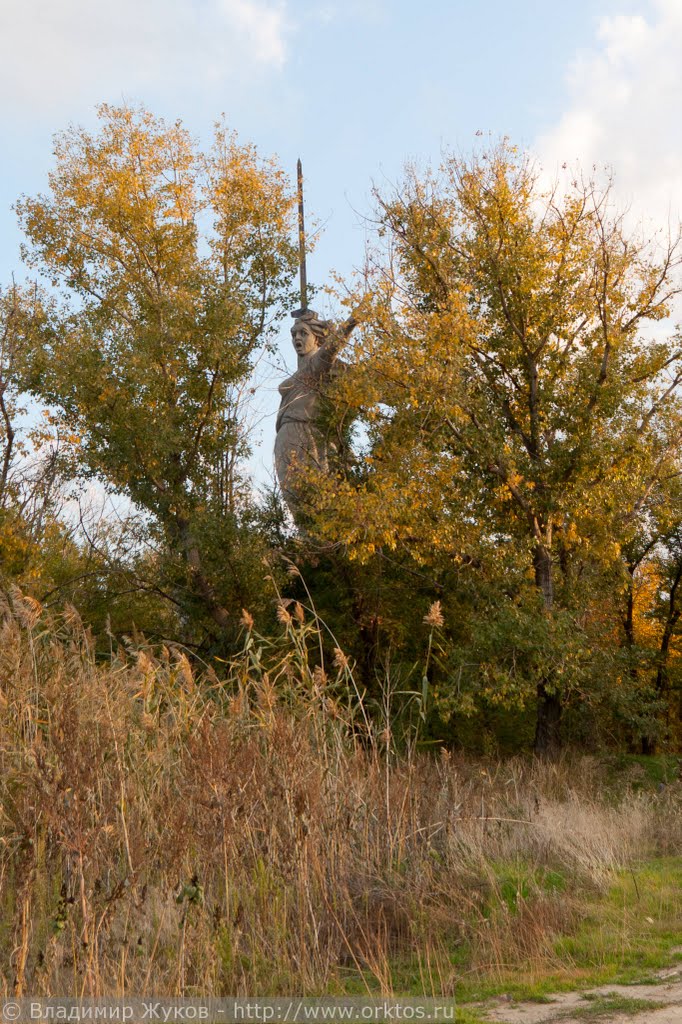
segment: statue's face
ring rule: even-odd
[[[294,348],[298,356],[304,356],[309,355],[317,349],[318,343],[314,334],[304,322],[299,321],[291,329],[292,340]]]

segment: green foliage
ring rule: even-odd
[[[356,413],[361,441],[351,473],[320,481],[319,537],[345,545],[352,559],[368,560],[379,554],[408,551],[415,564],[437,574],[454,565],[471,576],[466,665],[475,671],[477,696],[511,705],[538,695],[538,750],[555,744],[562,703],[590,700],[597,667],[613,680],[618,671],[607,664],[617,650],[621,616],[617,596],[626,567],[623,551],[638,538],[652,503],[671,508],[665,484],[678,475],[681,411],[677,386],[682,379],[682,354],[677,336],[653,342],[642,327],[665,319],[678,288],[679,239],[664,251],[626,231],[623,217],[614,211],[609,191],[590,181],[575,181],[565,194],[545,188],[531,162],[506,143],[475,161],[447,158],[438,174],[409,173],[393,195],[376,197],[385,250],[375,255],[376,274],[364,283],[363,327],[350,369],[337,384],[338,401]]]
[[[66,495],[65,482],[73,472],[75,464],[73,438],[67,433],[58,431],[47,415],[28,428],[23,423],[26,412],[22,393],[33,352],[30,338],[46,324],[49,306],[39,289],[14,286],[0,293],[0,585],[6,587],[17,584],[37,589],[50,587],[63,560],[73,554],[68,528],[59,517]]]
[[[321,427],[339,442],[331,473],[310,482],[315,502],[305,529],[293,535],[283,506],[273,492],[256,499],[247,476],[249,376],[259,353],[272,344],[295,268],[294,197],[283,172],[218,124],[212,149],[202,153],[179,122],[168,123],[144,110],[102,105],[96,133],[73,127],[57,137],[47,193],[18,201],[27,261],[48,280],[50,291],[13,289],[0,294],[0,553],[4,586],[19,582],[47,604],[73,602],[94,631],[98,651],[108,650],[112,635],[178,639],[199,656],[230,657],[239,643],[243,608],[265,635],[277,632],[276,591],[310,609],[329,627],[323,658],[337,645],[346,652],[368,709],[399,747],[459,744],[485,754],[556,748],[560,736],[585,747],[674,748],[682,741],[681,685],[682,537],[680,466],[682,351],[666,319],[679,288],[677,239],[663,249],[628,230],[606,187],[587,179],[548,189],[533,162],[506,142],[470,160],[447,156],[437,173],[410,170],[392,195],[376,195],[379,239],[361,288],[344,299],[361,326],[320,399]],[[96,481],[126,506],[120,520],[68,526],[59,509],[75,481]],[[26,391],[49,407],[38,430],[23,438],[14,426]]]
[[[161,545],[182,567],[168,572],[175,597],[191,617],[201,608],[200,620],[229,633],[235,627],[242,603],[256,599],[251,568],[252,553],[249,487],[238,468],[248,449],[242,405],[254,354],[270,341],[297,258],[291,235],[292,197],[283,173],[218,125],[212,150],[201,154],[180,122],[169,125],[144,110],[101,106],[98,135],[74,128],[57,136],[49,194],[20,200],[16,208],[28,239],[24,257],[63,290],[66,299],[52,310],[49,322],[35,335],[25,383],[35,396],[59,410],[59,422],[78,437],[81,473],[100,477],[146,513]]]

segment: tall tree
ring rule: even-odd
[[[243,525],[248,491],[239,469],[247,446],[238,404],[256,352],[270,341],[297,259],[290,222],[294,198],[282,170],[217,124],[212,150],[202,154],[180,122],[169,124],[145,110],[101,105],[96,135],[75,127],[57,136],[48,193],[18,202],[19,219],[27,237],[25,258],[62,290],[62,302],[48,329],[41,332],[27,383],[33,393],[58,410],[67,427],[79,435],[82,467],[131,499],[149,518],[171,560],[176,557],[177,590],[221,632],[236,624],[240,609],[249,599],[245,565],[250,559]]]
[[[339,401],[360,412],[358,459],[353,473],[321,484],[319,527],[322,536],[346,543],[357,558],[401,545],[423,562],[444,551],[453,562],[476,564],[495,577],[523,603],[537,698],[536,751],[549,753],[558,743],[562,702],[570,685],[571,659],[557,648],[580,628],[577,563],[614,561],[626,526],[622,508],[632,508],[645,479],[660,477],[680,442],[679,421],[670,416],[682,379],[682,347],[677,336],[654,340],[641,331],[645,324],[663,321],[679,288],[675,274],[680,262],[679,238],[659,249],[626,230],[624,217],[614,211],[609,187],[575,179],[565,194],[544,188],[531,161],[504,143],[478,160],[447,159],[439,172],[420,176],[412,169],[392,196],[377,195],[379,228],[384,248],[373,254],[364,312],[365,326],[356,343],[354,364],[338,385]]]

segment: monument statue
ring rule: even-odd
[[[300,502],[296,480],[297,472],[309,466],[324,472],[328,472],[330,448],[334,445],[320,428],[321,401],[324,385],[334,374],[338,351],[351,333],[356,323],[352,317],[336,330],[329,321],[320,320],[314,311],[306,310],[297,317],[291,331],[293,344],[299,361],[296,371],[279,385],[281,401],[276,423],[276,435],[274,451],[276,472],[284,498],[294,517]]]
[[[296,478],[300,472],[310,466],[326,473],[329,468],[329,455],[334,445],[321,428],[321,402],[324,386],[338,369],[337,354],[357,324],[352,316],[339,327],[319,318],[317,313],[308,308],[301,162],[298,160],[299,238],[301,308],[291,314],[295,321],[291,329],[292,340],[298,363],[296,371],[279,385],[281,401],[276,423],[276,436],[274,450],[275,468],[284,499],[295,519],[301,507],[301,487]]]

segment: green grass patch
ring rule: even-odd
[[[571,1010],[570,1016],[583,1020],[590,1021],[612,1016],[616,1014],[625,1014],[632,1015],[661,1008],[668,1005],[664,1002],[645,999],[628,997],[617,993],[607,993],[602,995],[586,994],[583,998],[590,1001],[588,1005]]]
[[[662,784],[667,785],[680,779],[681,775],[681,759],[673,754],[650,755],[620,754],[607,760],[609,784],[626,783],[636,790],[657,789]]]
[[[521,902],[527,902],[539,893],[554,893],[566,891],[567,879],[563,873],[540,866],[530,865],[524,862],[519,862],[513,865],[500,865],[496,870],[496,884],[492,887],[489,911],[493,913],[499,900],[513,913],[517,912]]]
[[[630,983],[641,982],[643,977],[674,962],[673,948],[680,943],[682,912],[682,858],[662,858],[635,867],[631,872],[624,872],[606,895],[587,904],[587,913],[578,930],[557,942],[556,955],[580,971],[587,971],[602,984],[611,982]]]
[[[470,1007],[457,1007],[455,1014],[455,1024],[481,1024],[485,1021],[485,1017],[478,1011]]]
[[[505,970],[487,970],[485,965],[475,964],[473,946],[460,937],[449,951],[441,951],[427,971],[422,957],[404,954],[393,958],[390,964],[392,986],[396,994],[419,994],[434,986],[438,992],[438,978],[450,974],[459,1004],[482,1002],[504,993],[516,1001],[550,1002],[550,994],[611,984],[652,984],[660,981],[655,972],[678,963],[681,955],[674,950],[681,945],[682,897],[682,857],[652,859],[620,874],[606,893],[585,896],[578,926],[554,942],[552,956],[515,965]],[[521,898],[532,902],[534,892],[562,892],[569,886],[563,874],[546,871],[535,873],[526,865],[500,866],[497,883],[488,895],[499,902],[514,917]],[[635,1012],[640,1001],[614,995],[608,999],[624,1000],[622,1010],[610,1002],[608,1012]],[[601,1017],[599,997],[586,1006],[580,1016]],[[358,990],[352,973],[340,984],[344,991]],[[575,890],[567,892],[567,900],[576,900]]]
[[[489,998],[503,992],[518,1000],[538,999],[551,993],[612,983],[633,984],[659,981],[654,972],[674,964],[680,957],[673,950],[680,945],[682,913],[682,857],[654,859],[621,874],[606,894],[589,898],[585,904],[585,915],[574,932],[559,939],[554,946],[556,961],[545,965],[535,962],[520,966],[508,975],[492,979],[464,977],[458,986],[458,996],[461,1000]]]

